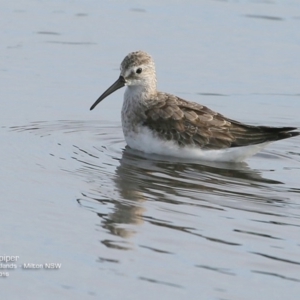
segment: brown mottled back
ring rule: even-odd
[[[286,138],[300,134],[296,132],[292,133],[286,132],[295,129],[290,127],[278,128],[271,127],[246,125],[236,121],[227,118],[220,114],[215,112],[204,106],[193,102],[189,102],[172,95],[158,92],[153,99],[148,100],[149,107],[145,113],[147,117],[143,125],[154,131],[157,136],[165,140],[171,140],[181,146],[190,145],[194,145],[203,149],[220,149],[258,144]]]

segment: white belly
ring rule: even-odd
[[[217,150],[203,150],[194,146],[189,146],[181,147],[171,141],[164,141],[154,136],[150,130],[141,126],[134,131],[130,131],[124,132],[126,142],[130,148],[138,150],[147,153],[157,154],[167,156],[180,157],[188,160],[193,159],[205,161],[236,162],[242,161],[252,156],[267,146],[270,142],[254,145]]]

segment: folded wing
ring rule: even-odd
[[[190,145],[194,145],[203,149],[220,149],[245,146],[274,141],[295,136],[300,134],[299,132],[289,132],[297,128],[289,127],[281,127],[253,126],[244,124],[227,118],[220,114],[213,111],[206,107],[196,103],[186,101],[170,94],[158,93],[157,98],[149,102],[149,108],[145,111],[146,119],[143,124],[154,132],[160,138],[167,140],[173,141],[180,146]]]

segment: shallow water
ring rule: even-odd
[[[156,61],[160,89],[206,105],[232,118],[253,124],[299,127],[300,93],[299,31],[300,5],[297,1],[239,1],[197,1],[122,3],[105,3],[76,1],[43,3],[28,1],[4,4],[5,15],[1,20],[5,26],[4,40],[6,48],[1,50],[4,62],[1,68],[1,110],[3,114],[1,124],[1,200],[0,255],[19,256],[16,269],[0,270],[10,275],[0,279],[2,297],[9,299],[32,298],[52,299],[54,295],[60,299],[153,299],[153,293],[165,299],[297,299],[300,291],[300,149],[299,138],[281,140],[242,164],[201,163],[143,154],[126,147],[120,122],[122,90],[108,97],[93,113],[89,111],[90,104],[118,77],[118,66],[124,55],[133,50],[144,49],[153,55]],[[24,269],[24,263],[44,264],[50,262],[62,264],[58,270]]]

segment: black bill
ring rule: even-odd
[[[120,76],[117,81],[108,88],[96,101],[91,107],[90,110],[93,110],[97,105],[99,103],[105,98],[115,91],[125,86],[125,82],[126,82],[123,76]]]

